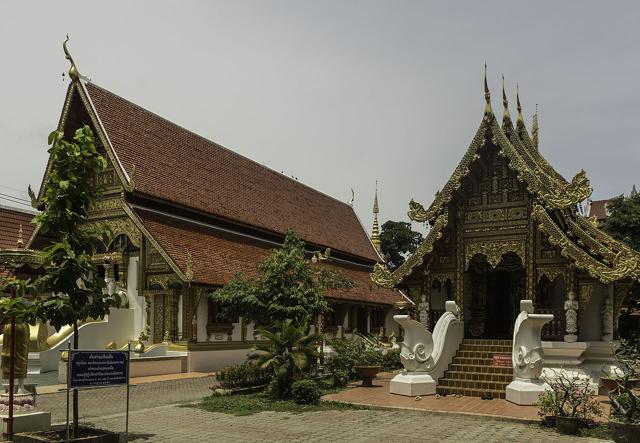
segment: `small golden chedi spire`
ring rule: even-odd
[[[371,241],[378,252],[381,252],[381,243],[379,233],[379,227],[378,216],[379,210],[377,192],[377,180],[376,182],[376,186],[374,199],[373,210],[374,217],[371,236]]]

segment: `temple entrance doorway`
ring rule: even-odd
[[[483,256],[477,255],[472,259],[465,275],[465,336],[471,338],[511,340],[515,319],[519,312],[519,303],[524,293],[525,279],[525,270],[517,255],[510,253],[504,255],[500,263],[494,269]]]

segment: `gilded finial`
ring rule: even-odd
[[[379,233],[379,225],[378,218],[379,210],[377,192],[377,185],[378,183],[376,179],[376,184],[374,200],[373,209],[374,219],[372,228],[371,241],[375,248],[380,252],[381,250],[381,243]]]
[[[186,265],[185,276],[187,280],[192,281],[194,277],[193,270],[193,262],[191,253],[187,250],[187,258]]]
[[[71,65],[68,72],[69,77],[73,80],[78,80],[80,75],[75,63],[73,59],[68,50],[67,45],[69,38],[68,34],[67,33],[66,38],[66,39],[63,43],[63,49],[65,54],[65,58],[69,61]]]
[[[22,249],[24,247],[23,234],[23,227],[21,223],[19,226],[17,242],[16,241],[18,249]]]
[[[355,194],[353,188],[351,188],[351,199],[349,203],[349,204],[352,208],[354,204]]]
[[[510,115],[508,105],[508,100],[506,95],[504,75],[502,75],[502,84],[503,106],[503,123],[510,121]]]
[[[518,111],[517,119],[517,123],[520,124],[524,124],[524,120],[522,114],[522,109],[519,97],[519,86],[517,83],[517,113]]]
[[[485,106],[484,117],[487,122],[491,121],[494,117],[493,112],[491,107],[490,96],[490,92],[488,87],[487,76],[487,66],[485,62],[484,71],[484,93],[486,105]]]
[[[534,145],[537,150],[539,149],[539,134],[538,113],[538,104],[536,104],[536,109],[535,113],[533,117],[532,126],[532,141]]]

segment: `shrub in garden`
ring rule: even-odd
[[[356,360],[356,366],[382,366],[384,358],[381,351],[376,349],[370,348],[366,348],[359,354]]]
[[[259,366],[248,363],[245,363],[240,365],[227,367],[220,371],[217,375],[217,381],[222,388],[228,389],[250,387],[259,386],[268,384],[272,377],[272,372],[261,368]]]
[[[391,371],[402,368],[402,365],[400,359],[400,349],[390,349],[383,353],[382,370],[385,371]]]
[[[299,404],[304,404],[315,405],[319,404],[321,392],[315,380],[307,379],[303,379],[293,383],[291,387],[291,395],[294,401]]]

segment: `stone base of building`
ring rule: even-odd
[[[436,383],[431,376],[425,373],[413,372],[414,373],[405,372],[397,375],[390,381],[390,393],[408,396],[413,396],[434,395],[436,392]]]
[[[548,384],[541,380],[534,380],[516,379],[506,387],[506,400],[519,405],[534,405],[538,403],[540,394],[547,390],[551,390],[551,388]]]
[[[13,433],[29,432],[46,431],[50,430],[51,424],[51,412],[30,412],[26,413],[14,414],[13,427]],[[2,414],[0,416],[0,420],[2,423],[3,432],[7,433],[7,421],[8,415]]]

